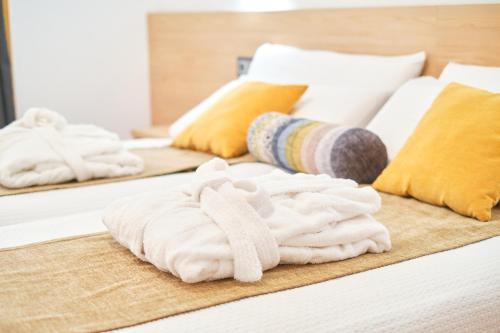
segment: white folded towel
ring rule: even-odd
[[[244,180],[235,180],[227,172],[227,163],[220,159],[214,159],[199,167],[192,182],[184,186],[167,190],[145,193],[121,199],[110,205],[105,212],[103,221],[115,239],[141,259],[190,283],[231,277],[244,282],[259,281],[263,271],[274,267],[279,264],[296,264],[321,263],[351,258],[367,252],[378,253],[389,250],[391,246],[388,230],[370,215],[380,209],[381,199],[377,192],[370,187],[359,188],[354,181],[343,179],[334,179],[326,175],[289,174],[278,170],[266,175]]]
[[[36,185],[54,184],[74,180],[83,181],[95,178],[115,177],[135,174],[143,171],[143,162],[141,158],[125,150],[121,142],[116,134],[92,125],[69,125],[64,117],[53,111],[41,108],[30,108],[23,117],[0,130],[0,185],[11,188],[18,188]]]

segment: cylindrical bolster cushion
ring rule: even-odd
[[[250,153],[258,160],[279,166],[288,170],[314,174],[324,173],[333,177],[354,179],[357,183],[371,184],[387,165],[388,161],[386,147],[377,135],[365,129],[341,126],[305,119],[292,117],[278,113],[271,112],[260,116],[250,126],[247,137],[247,143]]]

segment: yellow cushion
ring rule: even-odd
[[[449,207],[458,213],[487,222],[491,217],[491,209],[498,203],[500,196],[500,95],[474,88],[452,83],[445,88],[434,102],[400,152],[373,184],[374,188],[381,191],[403,196],[410,196],[432,204]]]
[[[307,89],[307,85],[281,85],[250,81],[242,84],[225,95],[217,102],[200,116],[197,120],[174,139],[173,146],[180,148],[185,148],[208,152],[227,158],[239,156],[247,152],[246,137],[248,129],[254,119],[263,113],[271,111],[285,113],[289,113],[296,102]]]

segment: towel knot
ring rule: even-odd
[[[77,153],[65,145],[62,134],[62,130],[66,127],[67,123],[66,119],[58,113],[45,108],[29,108],[19,121],[19,125],[32,130],[39,138],[47,143],[51,149],[65,161],[67,165],[73,172],[77,180],[81,182],[92,178],[92,174],[86,166],[82,157]]]
[[[278,266],[280,259],[279,246],[265,221],[273,212],[273,205],[269,194],[252,180],[242,180],[236,181],[230,178],[226,171],[228,165],[224,160],[216,158],[197,170],[200,181],[195,183],[192,189],[193,198],[200,202],[200,208],[223,231],[227,238],[233,254],[234,274],[234,279],[245,282],[253,282],[261,279],[263,271]]]
[[[67,124],[66,119],[60,115],[58,113],[45,108],[29,108],[25,113],[19,121],[19,125],[26,128],[35,128],[39,127],[52,128],[59,131],[63,129]]]

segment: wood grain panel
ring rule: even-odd
[[[389,55],[405,54],[425,50],[429,56],[423,74],[438,76],[448,61],[454,61],[473,64],[500,66],[500,5],[471,5],[467,6],[441,6],[312,10],[264,13],[170,13],[152,14],[148,17],[152,111],[152,120],[154,125],[168,124],[202,100],[223,84],[236,77],[236,60],[238,56],[251,56],[259,45],[264,42],[283,43],[305,48],[331,50],[343,52]]]

